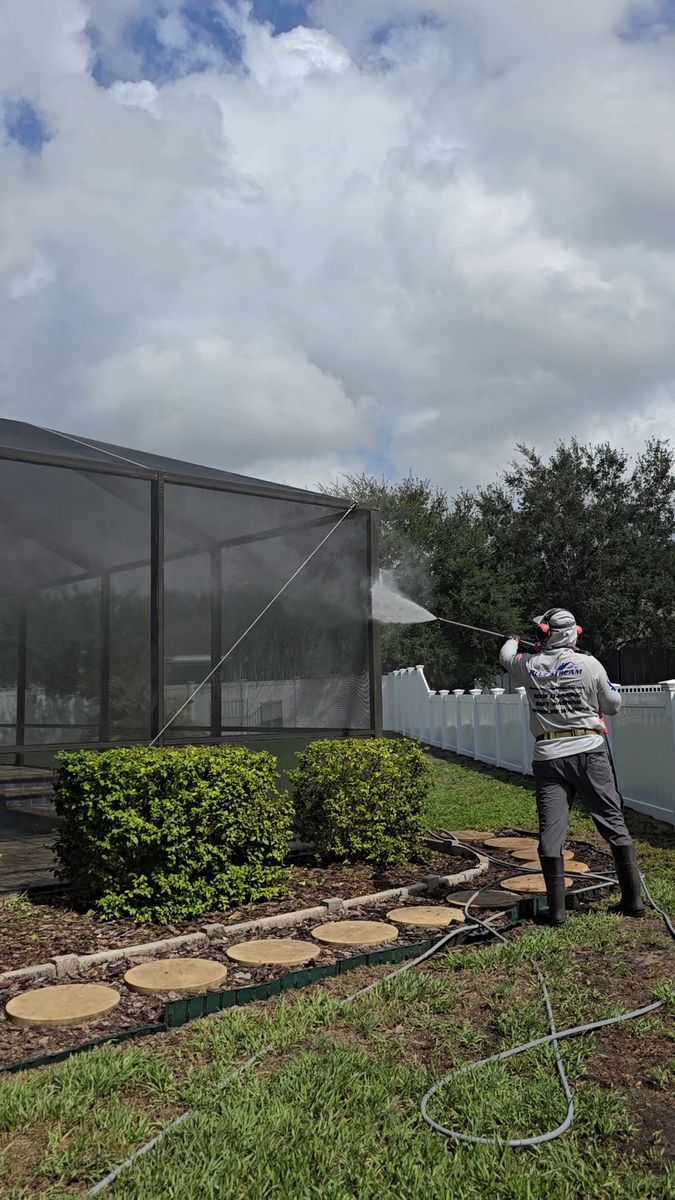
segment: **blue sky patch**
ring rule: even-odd
[[[661,37],[675,34],[675,0],[660,0],[659,4],[635,4],[618,32],[619,37],[624,41],[633,42],[648,40],[657,40]]]
[[[290,31],[298,25],[311,25],[307,10],[307,4],[300,0],[254,0],[253,7],[253,15],[257,20],[272,23],[276,34]]]
[[[161,5],[152,6],[149,15],[130,22],[124,33],[124,47],[130,52],[128,72],[124,78],[147,79],[158,85],[180,77],[187,72],[200,71],[213,65],[210,55],[200,56],[199,47],[205,46],[221,55],[227,62],[238,63],[241,58],[241,46],[239,37],[222,16],[213,0],[186,0],[181,6],[179,15],[188,37],[188,44],[182,49],[164,46],[158,32],[158,23],[166,14]],[[305,0],[254,0],[253,15],[258,21],[271,23],[276,34],[286,32],[309,20]],[[87,33],[94,52],[92,74],[98,84],[107,87],[120,77],[119,68],[106,60],[106,50],[96,26],[90,23]]]
[[[424,13],[424,12],[412,18],[389,22],[375,28],[371,35],[371,40],[374,45],[379,46],[385,45],[392,35],[406,29],[425,29],[438,30],[443,27],[443,23],[437,15],[432,12]]]
[[[379,477],[392,478],[396,476],[396,470],[393,460],[384,452],[375,452],[364,446],[360,446],[357,452],[364,462],[364,470],[369,474]]]
[[[20,98],[13,101],[6,102],[4,110],[4,125],[7,137],[29,151],[39,153],[45,143],[50,140],[51,135],[46,122],[34,105],[27,98]]]

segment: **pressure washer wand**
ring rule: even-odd
[[[441,617],[435,618],[441,622],[476,632],[480,632],[487,635],[498,638],[505,642],[507,635],[494,631]],[[519,642],[525,646],[536,648],[536,644],[519,638]]]

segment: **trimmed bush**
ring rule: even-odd
[[[357,859],[392,865],[406,861],[419,853],[424,826],[424,806],[430,783],[430,769],[418,744],[408,740],[370,739],[318,740],[298,755],[299,767],[290,773],[294,785],[297,823],[302,835],[313,841],[320,854],[339,859]]]
[[[279,895],[286,875],[282,865],[289,849],[293,825],[293,807],[288,795],[279,793],[276,759],[270,754],[251,751],[241,746],[152,749],[141,747],[62,753],[57,760],[56,810],[66,821],[57,839],[58,873],[102,917],[166,922],[195,917],[203,912]]]

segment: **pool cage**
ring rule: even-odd
[[[350,504],[343,500],[2,419],[0,429],[0,768],[49,767],[57,749],[147,743],[170,722],[159,744],[202,743],[230,740],[279,745],[324,736],[367,736],[381,729],[381,686],[377,627],[372,620],[370,590],[377,560],[377,513],[360,506],[341,521]],[[192,702],[172,720],[192,691],[330,530],[332,535]]]

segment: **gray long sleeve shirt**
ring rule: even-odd
[[[588,736],[575,736],[535,742],[534,760],[558,758],[587,752],[603,746],[605,727],[602,715],[613,715],[619,711],[621,700],[620,692],[610,683],[604,668],[598,660],[568,647],[546,649],[533,653],[519,653],[517,640],[509,638],[500,651],[500,664],[525,687],[530,709],[530,727],[535,738],[543,733],[570,730],[588,729]]]

